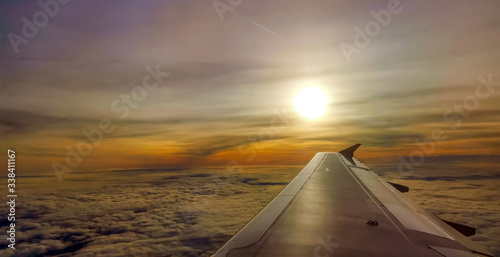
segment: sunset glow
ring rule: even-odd
[[[321,116],[326,112],[326,108],[328,101],[327,97],[323,91],[317,88],[313,87],[308,87],[298,92],[294,102],[295,107],[297,111],[303,116],[309,118],[317,118]]]

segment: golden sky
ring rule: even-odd
[[[236,162],[240,165],[304,164],[318,151],[337,151],[359,142],[363,144],[361,158],[409,156],[422,150],[420,141],[435,146],[424,155],[496,155],[500,146],[499,117],[500,83],[498,46],[500,42],[498,2],[455,1],[452,7],[444,2],[401,1],[386,25],[379,23],[379,33],[370,32],[369,43],[356,46],[358,31],[377,21],[373,13],[388,13],[387,1],[258,1],[245,1],[220,15],[211,1],[121,1],[119,5],[109,2],[89,3],[77,0],[62,6],[33,37],[14,47],[9,33],[23,36],[24,17],[32,18],[42,8],[34,2],[18,4],[8,1],[2,2],[0,65],[0,136],[2,149],[13,148],[18,152],[18,166],[26,174],[54,174],[54,164],[76,163],[72,171],[115,169],[164,169],[179,167],[224,166]],[[316,119],[303,118],[294,111],[293,102],[296,92],[311,85],[323,90],[329,100],[325,115]],[[67,157],[80,146],[81,161]],[[356,47],[356,52],[345,54],[345,44]]]

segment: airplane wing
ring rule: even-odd
[[[217,257],[245,257],[249,256],[270,257],[284,256],[291,257],[367,256],[374,257],[426,256],[433,257],[452,256],[456,257],[493,256],[489,251],[464,236],[474,234],[475,229],[467,226],[443,220],[419,207],[400,192],[408,191],[408,187],[386,182],[354,157],[354,152],[361,144],[357,144],[338,153],[319,152],[307,165],[274,199],[212,256]]]

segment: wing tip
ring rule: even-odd
[[[354,153],[361,145],[361,143],[357,143],[357,144],[351,146],[339,152],[341,154],[352,163],[355,165],[353,158],[354,157]]]

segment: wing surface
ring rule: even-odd
[[[360,256],[382,257],[393,256],[425,256],[432,257],[455,256],[465,257],[482,256],[493,256],[489,251],[471,241],[444,221],[422,209],[402,194],[398,188],[382,179],[352,155],[359,145],[355,145],[338,153],[319,152],[290,184],[286,187],[262,210],[212,256],[217,257],[245,257],[249,256],[270,257],[283,256],[296,257]]]

